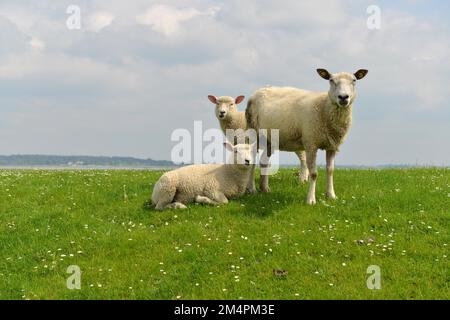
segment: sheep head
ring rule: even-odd
[[[248,167],[255,163],[255,159],[256,145],[255,143],[251,144],[239,144],[235,145],[235,146],[228,142],[224,142],[224,146],[228,151],[232,152],[232,156],[230,160],[231,164],[236,164],[244,167]]]
[[[227,96],[225,96],[217,98],[216,96],[210,95],[209,94],[208,98],[216,107],[216,115],[219,120],[226,120],[230,113],[237,111],[237,105],[241,103],[245,98],[244,96],[239,96],[235,99],[231,97]]]
[[[355,86],[357,80],[364,78],[367,74],[369,70],[361,69],[353,74],[345,72],[338,73],[334,74],[329,73],[326,69],[317,69],[318,74],[324,79],[330,81],[330,88],[328,94],[332,103],[338,106],[345,108],[351,105],[354,101],[356,94]]]

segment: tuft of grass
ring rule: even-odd
[[[307,185],[298,184],[294,169],[284,169],[271,178],[272,194],[247,195],[221,208],[191,204],[187,210],[157,212],[147,204],[153,187],[162,172],[140,170],[90,170],[84,171],[0,170],[0,299],[448,299],[450,295],[450,270],[448,261],[450,237],[450,169],[423,169],[351,170],[337,169],[335,175],[335,184],[338,200],[330,201],[325,198],[325,173],[320,170],[318,185],[318,205],[311,207],[305,204]],[[377,265],[381,270],[381,290],[370,290],[367,286],[367,267]],[[70,265],[78,265],[81,270],[81,290],[69,290],[66,285]],[[287,271],[281,277],[274,270]]]

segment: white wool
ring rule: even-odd
[[[236,198],[244,194],[247,186],[253,161],[252,152],[252,146],[245,144],[245,145],[228,146],[233,149],[233,164],[208,164],[192,165],[181,168],[165,173],[155,185],[152,196],[152,201],[157,210],[161,210],[173,208],[186,208],[186,204],[193,202],[208,204],[224,204],[228,202],[228,199]],[[245,160],[250,161],[249,165],[241,164]]]
[[[246,114],[248,128],[258,129],[279,129],[279,150],[296,152],[298,156],[300,151],[306,151],[306,155],[311,181],[307,202],[311,204],[315,204],[315,183],[317,178],[316,155],[318,149],[327,150],[328,189],[326,194],[331,198],[335,198],[332,176],[334,165],[334,157],[340,146],[344,141],[352,122],[352,107],[355,97],[355,82],[367,75],[367,70],[360,70],[354,74],[347,73],[329,74],[326,70],[318,69],[318,73],[324,78],[330,81],[330,90],[326,92],[313,92],[290,87],[268,87],[260,89],[249,99]],[[264,193],[270,191],[268,183],[268,176],[261,176],[261,188]]]
[[[246,112],[238,111],[237,107],[235,103],[235,99],[230,96],[224,96],[217,98],[217,101],[215,111],[216,116],[219,122],[220,127],[226,137],[226,130],[230,129],[235,130],[243,129],[243,131],[247,130]],[[306,166],[306,157],[304,151],[298,150],[296,153],[299,159],[301,164],[299,172],[299,178],[302,183],[307,181],[308,177],[308,170]],[[254,185],[254,179],[252,175],[248,189],[250,193],[256,192],[256,189]],[[220,111],[225,111],[225,117],[221,118],[220,116]],[[229,141],[232,143],[236,143],[236,141]]]
[[[216,110],[216,116],[219,122],[222,131],[226,134],[226,130],[229,129],[237,130],[240,129],[246,130],[247,125],[244,111],[238,111],[237,107],[235,103],[235,99],[229,96],[223,96],[217,99]],[[218,112],[222,110],[226,112],[225,117],[221,119]]]

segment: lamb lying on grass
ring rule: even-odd
[[[194,202],[215,205],[228,203],[228,199],[239,197],[244,194],[248,183],[251,169],[254,162],[254,155],[253,150],[256,149],[254,145],[244,144],[239,144],[235,146],[227,142],[223,145],[234,154],[227,164],[209,164],[191,165],[165,173],[158,181],[155,185],[152,196],[152,203],[156,206],[156,210],[174,209],[185,209],[187,203]]]

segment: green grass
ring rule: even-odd
[[[247,195],[222,207],[190,205],[189,210],[157,212],[145,206],[152,189],[161,172],[143,171],[78,171],[0,170],[0,299],[279,299],[450,299],[450,266],[448,261],[450,238],[450,171],[446,169],[351,170],[339,169],[335,174],[335,187],[339,199],[335,202],[324,199],[325,177],[323,170],[319,172],[318,205],[311,207],[305,204],[307,185],[299,185],[292,169],[284,169],[271,179],[272,194]],[[82,270],[82,290],[70,290],[66,288],[67,268],[77,264]],[[366,269],[371,265],[378,265],[381,269],[381,290],[368,290]],[[273,274],[274,269],[286,270],[289,274],[280,277]],[[128,202],[123,200],[123,185],[128,193]],[[355,240],[366,240],[362,245]]]

